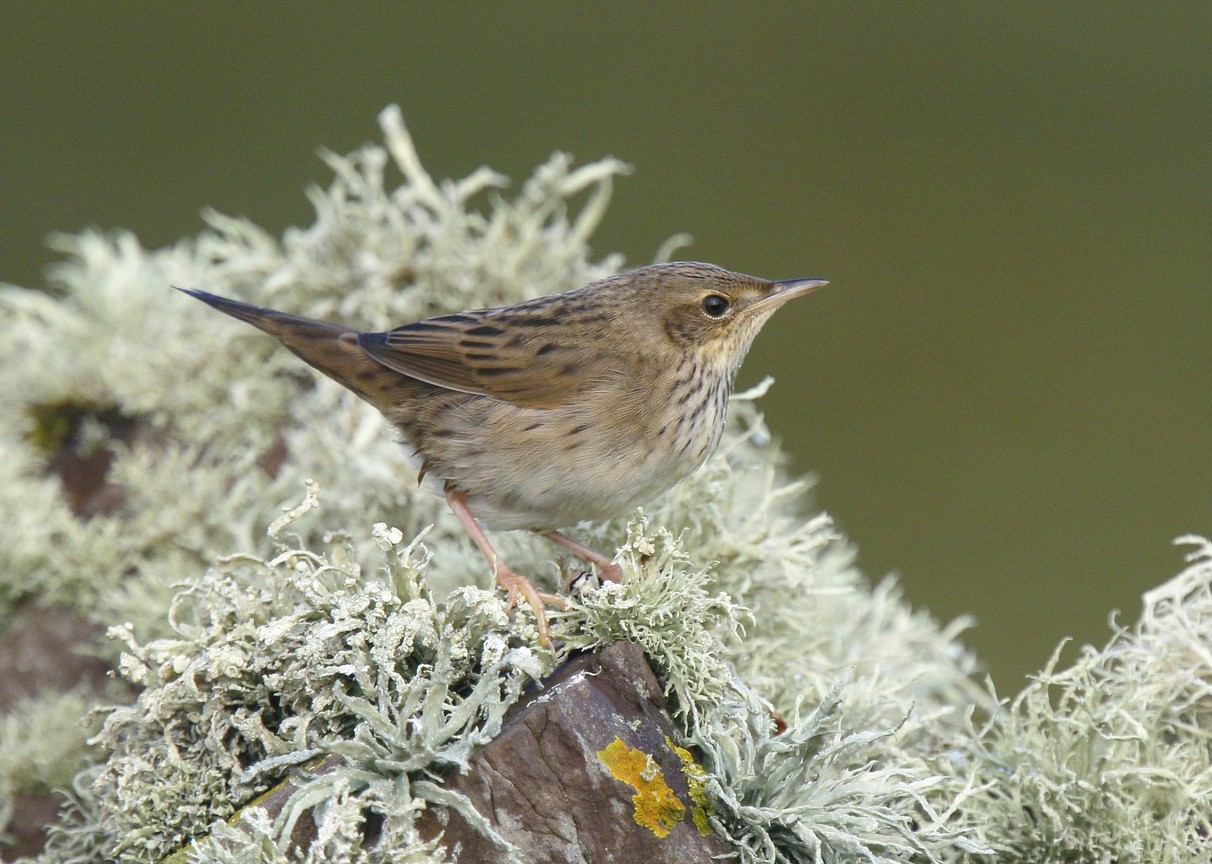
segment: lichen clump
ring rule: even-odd
[[[688,794],[692,804],[690,815],[697,831],[704,836],[711,834],[710,818],[713,814],[710,800],[704,789],[704,782],[708,775],[689,750],[676,744],[666,736],[666,744],[679,759],[688,787]]]
[[[264,336],[225,321],[168,288],[187,285],[370,328],[572,288],[620,269],[617,255],[592,261],[587,243],[625,166],[610,158],[578,168],[558,154],[509,198],[491,170],[439,184],[423,170],[396,109],[381,115],[386,144],[326,159],[335,176],[328,189],[311,191],[316,223],[275,239],[253,224],[209,213],[206,233],[168,249],[147,252],[128,234],[61,237],[52,294],[7,286],[0,297],[0,498],[0,620],[29,603],[69,607],[111,633],[101,650],[132,689],[130,698],[97,710],[82,694],[41,694],[0,718],[0,830],[10,823],[17,795],[62,790],[71,801],[40,860],[50,864],[110,861],[286,862],[292,827],[306,808],[318,822],[315,841],[289,854],[308,862],[443,861],[446,850],[415,827],[422,806],[452,807],[503,849],[509,844],[437,779],[497,732],[506,709],[559,659],[540,649],[527,611],[508,615],[484,565],[440,500],[421,490],[381,418],[347,391],[307,371]],[[741,864],[808,862],[1212,861],[1212,545],[1197,539],[1187,570],[1148,596],[1141,620],[1063,669],[1055,658],[1022,694],[1005,702],[973,678],[978,665],[958,640],[966,621],[944,626],[908,606],[891,578],[872,586],[853,566],[853,552],[823,513],[814,515],[807,483],[788,478],[755,404],[767,385],[734,398],[724,446],[704,468],[643,510],[583,530],[597,548],[616,549],[626,581],[591,591],[580,582],[566,611],[552,614],[552,637],[568,651],[626,639],[641,645],[663,685],[681,735],[669,744],[686,765],[696,827],[727,839]],[[554,586],[573,571],[528,536],[508,536],[498,546],[511,565]],[[276,820],[243,806],[288,775],[302,788]],[[63,465],[93,473],[83,492],[65,490]],[[664,826],[675,808],[656,807],[650,823]],[[321,774],[314,765],[337,753],[342,764]]]
[[[617,738],[596,754],[598,759],[614,778],[632,786],[635,790],[633,797],[633,820],[660,838],[668,836],[670,829],[684,818],[685,807],[666,783],[663,773],[650,754],[629,746]]]

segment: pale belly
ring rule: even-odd
[[[597,424],[583,412],[527,410],[497,403],[487,406],[480,404],[439,439],[427,440],[423,457],[414,456],[414,463],[426,469],[425,485],[440,495],[448,483],[464,493],[469,510],[485,528],[500,530],[549,530],[622,515],[658,496],[700,466],[717,447],[723,425],[723,405],[712,406],[691,435],[678,428],[675,414],[670,422],[651,418],[597,417]]]

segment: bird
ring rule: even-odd
[[[562,598],[541,592],[503,562],[483,530],[528,530],[542,535],[597,568],[600,581],[620,582],[623,572],[611,558],[561,531],[580,522],[613,518],[648,502],[700,467],[718,447],[737,370],[762,326],[781,305],[828,284],[817,278],[771,281],[700,262],[681,261],[641,267],[576,288],[504,306],[439,315],[381,332],[364,332],[191,289],[177,289],[278,339],[287,349],[379,410],[396,432],[423,486],[444,498],[487,561],[511,611],[520,593],[534,611],[541,646],[551,646],[544,605],[564,606]]]

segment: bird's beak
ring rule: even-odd
[[[806,278],[772,282],[777,287],[774,292],[753,304],[749,309],[768,308],[776,308],[788,301],[812,292],[828,284],[826,280],[814,278]]]

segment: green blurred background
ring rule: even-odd
[[[859,564],[874,577],[897,571],[909,596],[944,620],[970,611],[980,623],[968,636],[1004,692],[1014,692],[1064,635],[1102,643],[1112,608],[1134,619],[1141,592],[1178,571],[1182,555],[1169,541],[1185,531],[1212,532],[1212,400],[1212,4],[599,4],[2,4],[0,12],[0,282],[42,285],[50,231],[129,227],[151,248],[197,233],[203,206],[249,217],[275,231],[312,219],[302,190],[329,177],[314,153],[321,146],[341,152],[380,138],[374,117],[385,104],[399,102],[427,167],[437,176],[461,176],[484,162],[520,181],[555,148],[587,161],[610,153],[637,166],[621,185],[594,248],[645,264],[668,235],[687,230],[696,242],[680,254],[771,277],[827,276],[832,287],[779,313],[757,342],[740,384],[778,377],[766,414],[800,470],[819,474],[818,498],[860,547]]]

